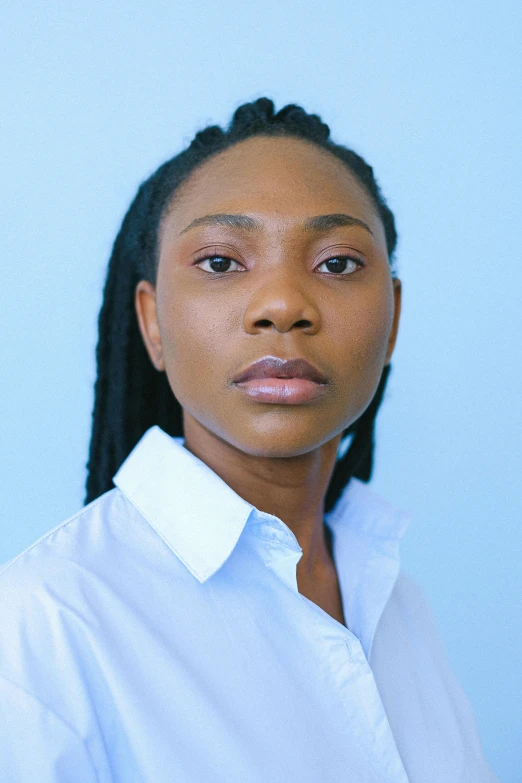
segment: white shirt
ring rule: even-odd
[[[330,527],[347,628],[297,591],[296,566],[303,552],[285,522],[250,505],[182,444],[154,426],[143,437],[115,476],[116,486],[3,566],[0,577],[0,770],[5,783],[403,783],[484,783],[497,780],[484,760],[469,703],[449,667],[429,609],[418,587],[400,569],[398,549],[410,516],[393,508],[358,480],[352,480],[325,522]]]

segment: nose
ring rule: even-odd
[[[250,299],[244,315],[244,328],[247,333],[254,334],[264,330],[275,330],[281,333],[287,332],[293,329],[298,329],[307,334],[315,334],[320,327],[320,314],[309,293],[304,290],[303,285],[297,284],[295,280],[285,276],[274,274],[270,279],[265,281],[263,285],[257,287]]]

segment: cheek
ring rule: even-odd
[[[231,335],[238,333],[238,325],[228,309],[223,307],[218,298],[190,296],[189,292],[185,291],[183,296],[176,295],[173,287],[172,294],[165,296],[158,313],[163,350],[168,379],[175,395],[182,404],[187,400],[203,396],[206,389],[212,387],[212,380],[219,378],[218,367],[223,371],[223,361],[231,341]]]
[[[347,360],[351,359],[358,362],[362,366],[382,365],[385,358],[389,336],[393,319],[393,294],[391,286],[382,285],[366,291],[364,296],[354,297],[343,310],[341,320],[341,330],[338,325],[336,330],[343,343]]]
[[[338,357],[338,369],[341,382],[337,389],[339,406],[346,411],[348,424],[362,414],[372,399],[377,389],[382,374],[393,317],[393,294],[384,287],[362,297],[354,298],[330,332],[337,336],[335,351]]]

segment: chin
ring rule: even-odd
[[[274,426],[268,429],[247,431],[243,430],[237,437],[233,435],[225,439],[243,452],[252,456],[263,458],[291,458],[306,454],[323,445],[340,433],[342,429],[332,432],[312,432],[309,427],[292,426],[288,427]]]

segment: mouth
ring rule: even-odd
[[[309,402],[322,396],[325,392],[328,385],[328,379],[315,367],[305,360],[300,358],[284,360],[278,357],[268,356],[255,362],[233,380],[232,385],[252,398],[259,402],[283,404],[298,404]]]

